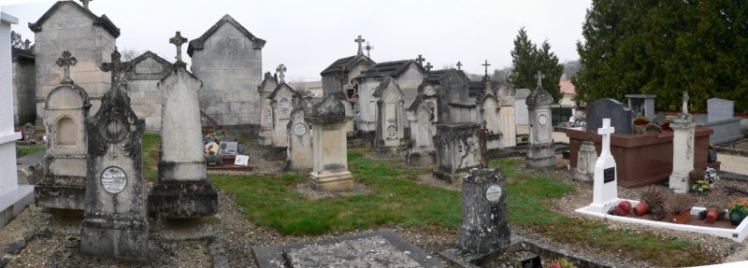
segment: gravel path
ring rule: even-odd
[[[251,248],[255,246],[268,246],[334,238],[332,234],[317,236],[284,236],[272,229],[261,227],[247,220],[242,212],[248,209],[239,207],[229,195],[219,191],[219,211],[215,216],[186,222],[167,222],[150,219],[151,229],[151,254],[148,263],[133,263],[82,256],[79,252],[79,234],[82,218],[81,214],[53,214],[50,210],[38,208],[32,205],[0,232],[0,268],[5,260],[8,267],[202,267],[210,266],[211,261],[206,238],[213,237],[223,245],[231,267],[256,267]],[[573,170],[568,170],[562,163],[561,168],[542,170],[528,170],[522,167],[516,169],[521,172],[552,177],[571,184],[575,187],[575,191],[554,203],[555,209],[568,216],[606,224],[615,229],[625,228],[637,232],[649,232],[663,238],[676,238],[700,243],[703,249],[716,252],[727,261],[748,260],[748,242],[736,243],[730,240],[706,235],[674,231],[633,224],[623,224],[580,215],[572,210],[588,205],[592,199],[592,184],[573,181]],[[457,230],[436,226],[403,228],[399,226],[389,225],[379,229],[393,229],[407,240],[433,256],[439,251],[458,246]],[[652,264],[637,262],[621,252],[612,252],[597,248],[590,248],[572,243],[557,243],[516,226],[511,226],[512,233],[548,243],[557,248],[562,248],[579,255],[635,267],[652,267]],[[230,172],[210,171],[211,174],[223,173],[238,174],[277,174],[284,163],[280,161],[271,162],[261,159],[263,150],[255,145],[249,145],[250,162],[256,169],[251,172]],[[700,203],[719,198],[733,198],[725,195],[724,187],[731,186],[748,191],[748,182],[721,180],[710,194],[698,198]],[[418,184],[460,191],[460,187],[448,184],[427,175],[418,176]],[[619,188],[619,197],[637,199],[639,189]],[[300,184],[295,189],[313,198],[329,198]],[[359,185],[357,189],[364,195],[367,191],[365,186]],[[366,232],[371,230],[358,230],[344,235]],[[746,163],[744,158],[735,160]]]

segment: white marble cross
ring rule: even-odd
[[[610,126],[610,119],[608,118],[604,118],[602,127],[598,129],[598,134],[602,136],[602,144],[601,157],[610,155],[610,135],[614,133],[615,129],[615,128]]]

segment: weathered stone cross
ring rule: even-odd
[[[30,45],[31,41],[30,43],[29,39],[26,39],[23,44],[24,44],[24,48],[25,50],[29,50],[30,49]]]
[[[367,51],[367,56],[370,57],[370,50],[371,50],[375,48],[372,46],[371,47],[368,41],[367,44],[365,48]]]
[[[422,57],[423,56],[419,54],[418,57],[417,59],[416,57],[416,60],[417,64],[421,66],[422,67],[423,67],[423,63],[426,59]]]
[[[187,40],[185,37],[181,36],[181,32],[177,31],[174,37],[169,38],[169,43],[174,44],[176,47],[177,51],[176,55],[176,59],[177,63],[183,63],[182,58],[181,52],[181,47],[185,42],[186,44]]]
[[[546,78],[545,77],[542,73],[541,71],[537,71],[537,75],[536,73],[535,77],[537,80],[538,87],[542,87],[542,79]]]
[[[88,10],[89,8],[89,2],[94,1],[92,0],[80,0],[78,1],[82,2],[84,8]]]
[[[426,69],[427,73],[431,73],[430,72],[433,67],[430,63],[431,62],[427,62],[427,64],[424,68]]]
[[[686,115],[687,113],[688,115],[688,104],[689,96],[687,92],[688,91],[684,91],[682,95],[682,114]]]
[[[276,69],[276,73],[277,71],[279,74],[279,84],[281,84],[285,83],[284,78],[285,77],[284,73],[287,70],[284,64],[280,64]]]
[[[61,84],[73,84],[73,80],[71,79],[70,78],[70,66],[74,66],[77,62],[76,58],[71,56],[71,53],[68,51],[64,51],[61,58],[59,58],[56,62],[57,66],[64,67],[64,75]]]
[[[598,134],[602,136],[602,148],[600,157],[602,157],[610,155],[610,135],[614,133],[615,129],[615,128],[610,126],[610,119],[608,118],[604,118],[602,127],[598,129]]]
[[[485,67],[485,74],[487,77],[487,70],[488,66],[492,65],[488,63],[487,60],[488,59],[486,59],[484,64],[481,65]]]
[[[462,63],[459,61],[458,62],[456,65],[457,66],[457,70],[461,70]]]
[[[112,53],[111,58],[112,62],[108,63],[106,62],[101,64],[100,69],[105,72],[112,72],[111,83],[112,88],[118,88],[119,85],[126,83],[125,75],[132,70],[132,64],[129,62],[121,62],[121,55],[118,51],[116,46],[115,49]]]
[[[364,38],[363,40],[360,34],[357,39],[354,40],[354,42],[358,43],[358,50],[357,55],[361,55],[363,54],[362,49],[362,43],[366,41],[365,40]]]

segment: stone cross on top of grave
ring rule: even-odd
[[[488,59],[486,59],[484,64],[481,65],[485,67],[485,74],[486,78],[488,76],[487,73],[487,68],[492,65],[488,63],[487,60]]]
[[[30,43],[31,43],[29,39],[26,39],[23,44],[24,45],[24,49],[27,50],[31,49],[30,48]]]
[[[598,134],[602,136],[602,148],[600,157],[608,156],[611,154],[610,151],[610,135],[614,133],[615,129],[615,128],[610,126],[610,119],[608,118],[604,118],[602,127],[598,129]]]
[[[374,49],[375,48],[368,43],[370,42],[367,42],[367,44],[365,48],[367,51],[367,57],[370,57],[370,50]]]
[[[181,46],[187,42],[187,40],[185,37],[181,36],[181,32],[177,31],[174,37],[171,37],[168,42],[175,45],[177,50],[176,55],[176,61],[175,65],[179,66],[186,69],[186,65],[182,60]]]
[[[362,39],[361,35],[359,35],[357,39],[354,40],[354,42],[358,43],[358,50],[357,55],[363,55],[362,44],[364,41],[365,43],[365,39]]]
[[[431,62],[427,62],[426,66],[423,67],[426,69],[427,74],[430,74],[430,72],[433,67],[430,63]]]
[[[688,114],[688,104],[689,96],[687,92],[685,90],[682,95],[682,114]]]
[[[77,59],[71,55],[72,54],[68,51],[64,51],[61,58],[59,58],[56,62],[57,65],[64,68],[64,74],[61,84],[72,84],[74,83],[72,79],[70,79],[70,66],[74,66],[77,62]]]
[[[538,88],[542,87],[542,79],[546,78],[545,77],[542,73],[541,71],[537,71],[537,75],[536,73],[535,77],[537,80],[537,82]]]
[[[457,66],[457,70],[461,70],[462,63],[459,61],[458,62],[456,65]]]
[[[423,58],[419,53],[418,58],[415,59],[416,63],[420,66],[423,67],[423,63],[426,59],[427,58]]]
[[[94,1],[92,0],[80,0],[78,1],[82,2],[84,8],[88,10],[89,8],[89,2]]]
[[[285,83],[284,76],[285,78],[284,71],[285,73],[287,69],[284,64],[280,64],[276,69],[276,72],[278,72],[279,80],[279,84],[281,84]]]
[[[112,62],[108,63],[106,62],[101,64],[100,69],[105,72],[112,72],[111,83],[112,88],[116,88],[127,83],[126,76],[132,69],[132,64],[129,62],[121,62],[121,55],[118,51],[116,46],[115,49],[112,53],[111,58]]]

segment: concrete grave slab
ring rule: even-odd
[[[253,249],[258,267],[277,267],[285,261],[293,267],[434,267],[447,267],[443,262],[411,244],[392,230],[383,230],[374,232],[320,241],[281,246],[259,247]]]

